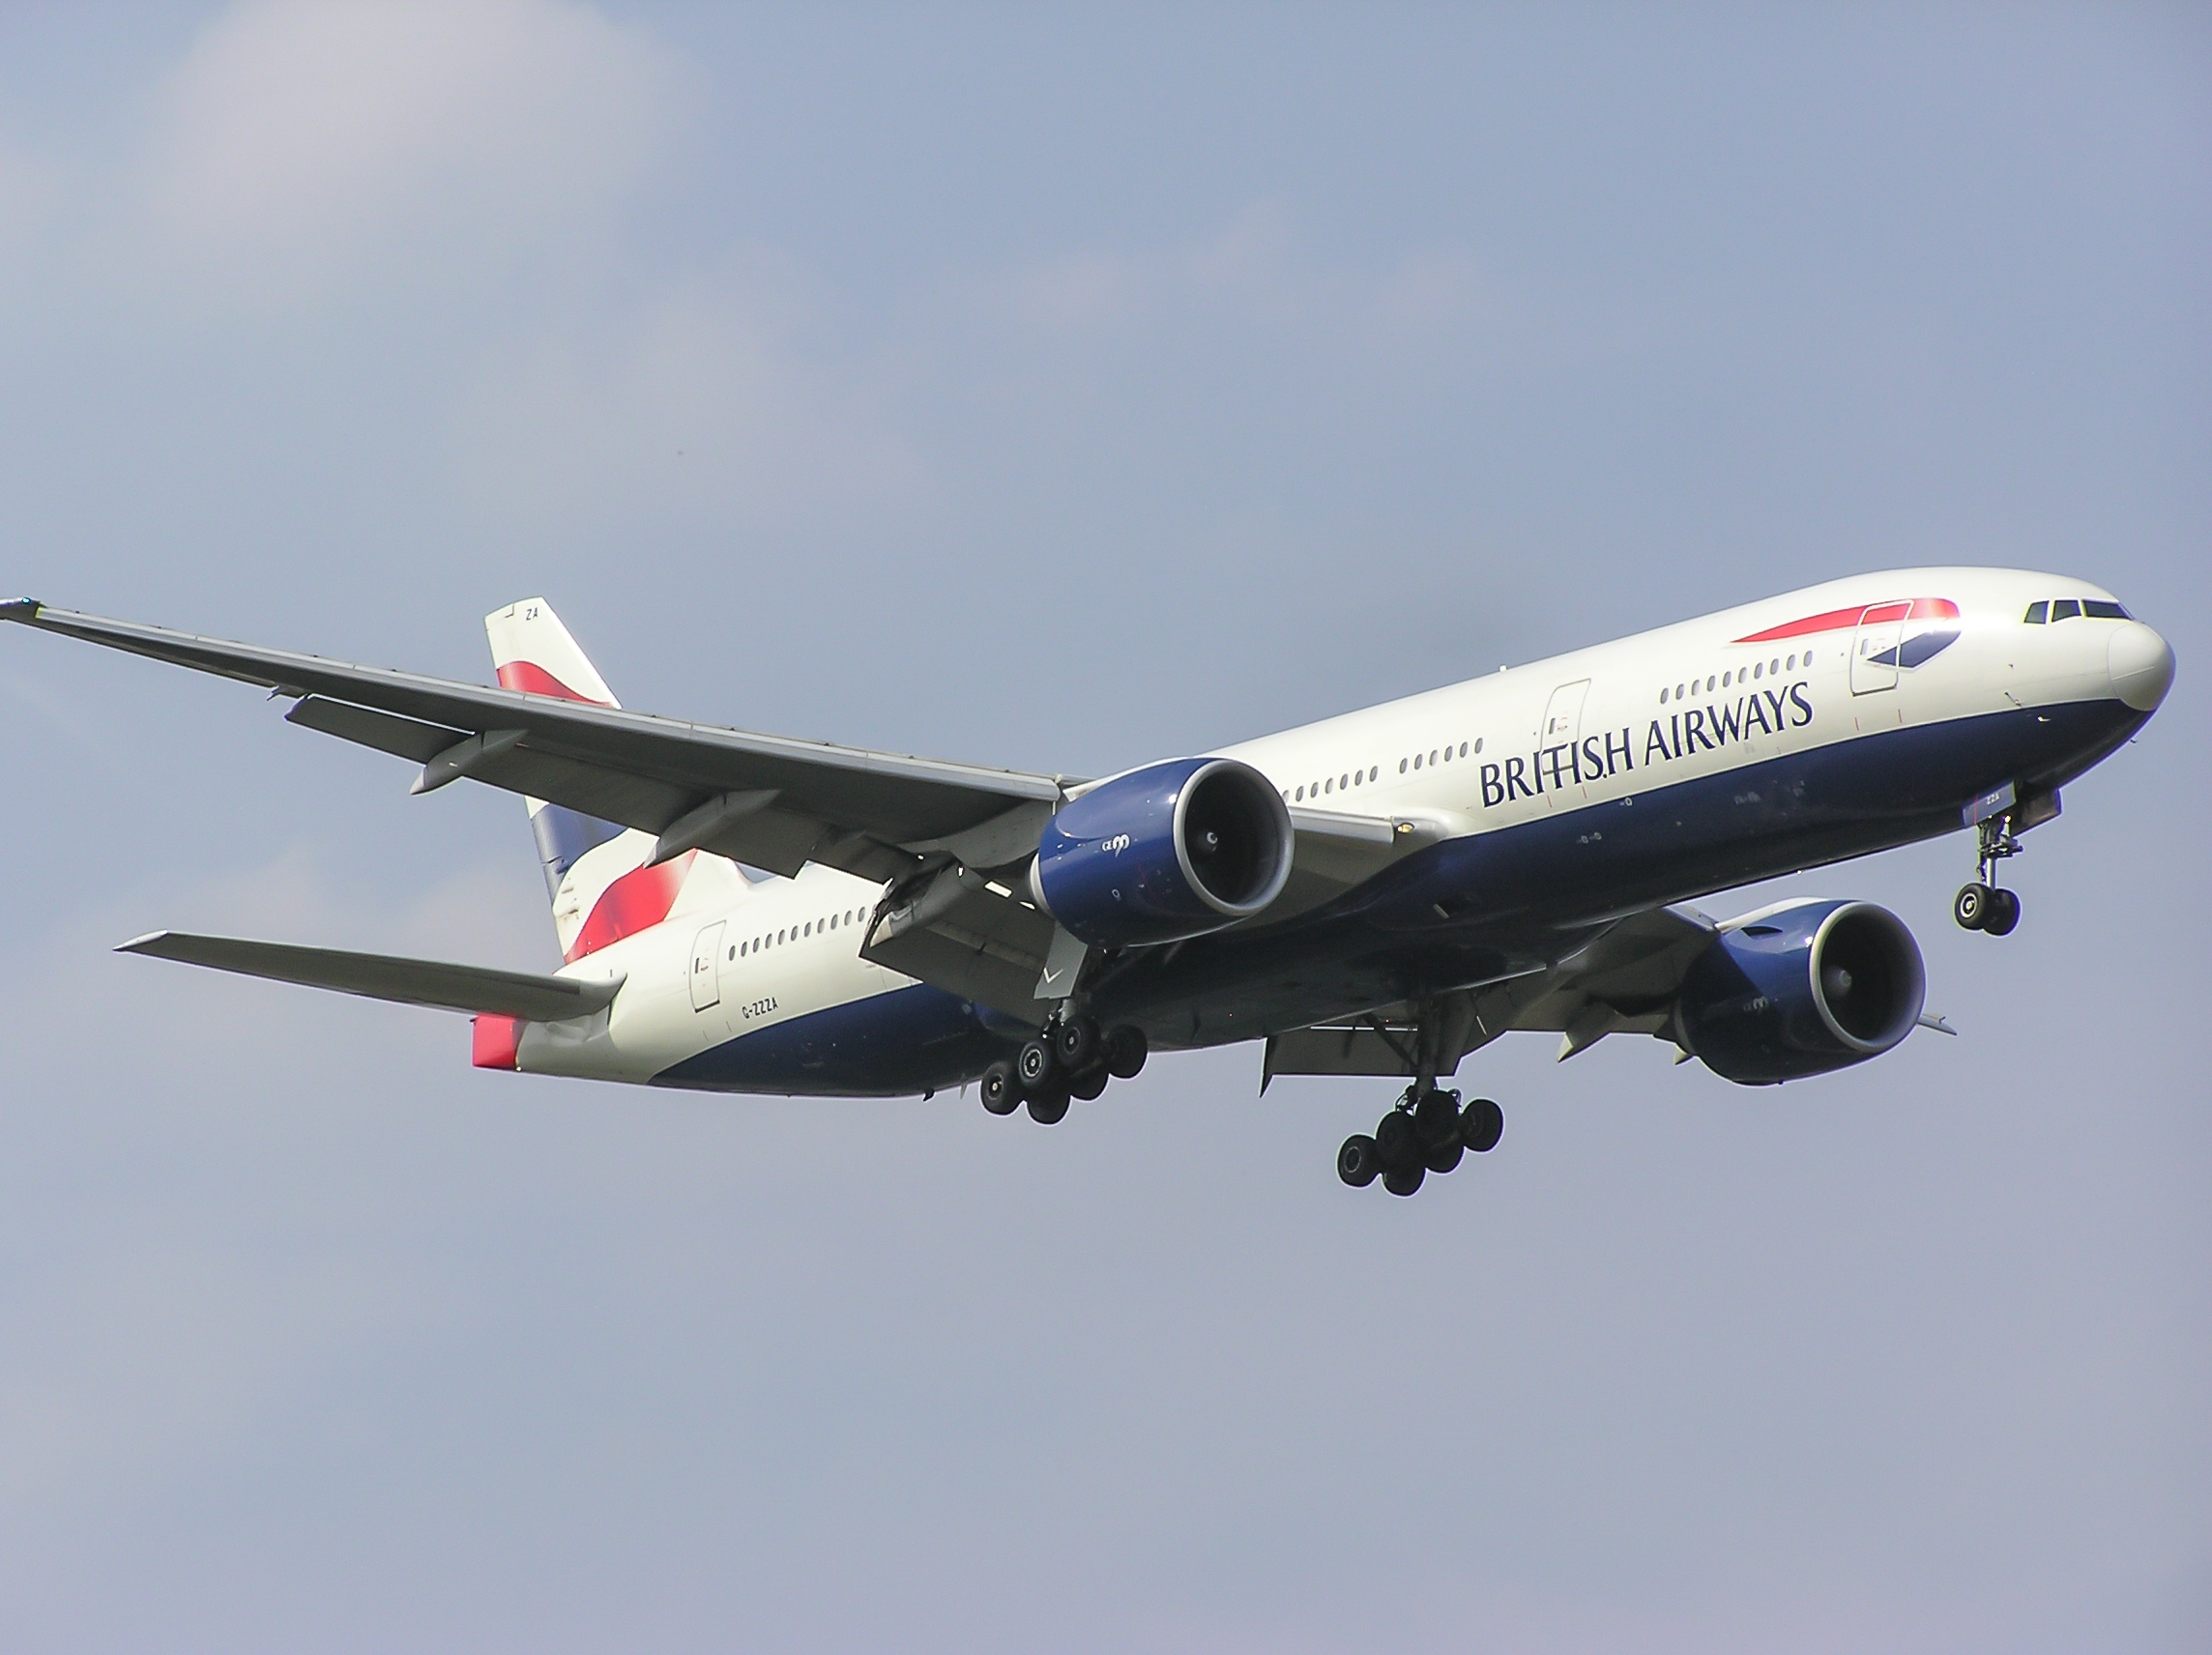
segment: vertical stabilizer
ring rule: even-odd
[[[564,960],[571,962],[668,917],[695,870],[709,877],[724,871],[739,891],[744,884],[733,865],[689,852],[658,866],[648,866],[655,845],[655,836],[533,798],[526,801],[549,894]],[[516,602],[486,617],[485,624],[499,683],[509,689],[613,708],[620,704],[549,605],[538,597]]]

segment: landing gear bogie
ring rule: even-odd
[[[1052,1125],[1064,1118],[1071,1099],[1094,1100],[1103,1093],[1111,1080],[1132,1078],[1144,1068],[1150,1045],[1142,1030],[1130,1024],[1103,1030],[1090,1017],[1062,1012],[1008,1058],[994,1062],[983,1071],[979,1089],[984,1109],[995,1116],[1006,1116],[1025,1106],[1033,1120]]]
[[[1397,1196],[1411,1196],[1430,1176],[1446,1176],[1459,1167],[1467,1151],[1485,1152],[1497,1146],[1503,1129],[1503,1113],[1495,1101],[1480,1097],[1462,1106],[1457,1093],[1434,1087],[1410,1089],[1397,1107],[1384,1116],[1371,1135],[1362,1134],[1347,1139],[1338,1152],[1338,1176],[1352,1187],[1364,1187],[1381,1176],[1386,1189]]]

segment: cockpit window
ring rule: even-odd
[[[2080,601],[2073,599],[2052,600],[2051,619],[2053,624],[2064,619],[2079,617],[2081,611]]]
[[[2038,601],[2028,606],[2023,619],[2023,624],[2046,624],[2049,606],[2048,601]]]
[[[2092,618],[2126,620],[2132,619],[2119,603],[2108,600],[2083,600],[2082,610],[2085,617]]]

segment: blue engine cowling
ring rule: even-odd
[[[1888,1051],[1909,1034],[1924,1008],[1925,973],[1921,953],[1907,927],[1890,912],[1863,901],[1815,901],[1762,914],[1722,931],[1687,972],[1674,1008],[1673,1032],[1679,1043],[1727,1080],[1749,1085],[1772,1084],[1844,1068]]]
[[[1044,829],[1032,874],[1033,893],[1069,933],[1091,945],[1120,946],[1164,943],[1205,934],[1263,911],[1280,894],[1291,869],[1295,840],[1287,807],[1266,776],[1239,761],[1218,758],[1167,761],[1110,779],[1066,805]]]

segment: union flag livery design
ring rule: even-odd
[[[1734,639],[1737,644],[1761,644],[1799,639],[1826,632],[1902,626],[1902,637],[1865,652],[1862,658],[1867,665],[1910,668],[1919,666],[1959,639],[1959,605],[1947,598],[1922,597],[1831,610]]]
[[[541,799],[527,797],[525,801],[555,915],[565,963],[572,964],[619,941],[666,920],[680,894],[693,858],[687,855],[658,865],[650,865],[654,837]],[[620,704],[561,621],[541,598],[517,602],[485,618],[498,683],[510,690],[611,709]]]

